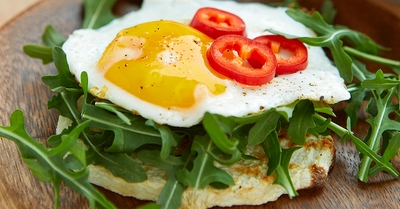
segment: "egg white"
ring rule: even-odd
[[[271,29],[299,36],[316,36],[313,32],[288,16],[285,12],[288,8],[275,8],[259,3],[240,3],[228,1],[188,0],[144,0],[141,9],[130,13],[97,30],[87,29],[76,30],[63,45],[71,72],[75,75],[80,82],[80,72],[87,71],[89,80],[89,89],[95,87],[101,90],[105,85],[108,89],[103,97],[120,106],[138,113],[145,118],[151,119],[158,123],[182,127],[189,127],[201,121],[205,112],[209,112],[229,116],[242,116],[289,104],[300,99],[306,99],[325,102],[330,104],[349,99],[350,95],[346,89],[343,79],[339,75],[337,68],[333,66],[320,47],[307,46],[309,55],[309,63],[307,69],[297,73],[275,77],[272,81],[264,85],[252,87],[243,85],[231,80],[226,80],[226,92],[217,96],[210,96],[193,107],[183,111],[173,111],[141,100],[105,79],[103,74],[98,73],[96,66],[104,51],[120,30],[147,22],[161,20],[171,20],[188,24],[197,10],[202,7],[212,7],[227,11],[237,15],[243,19],[246,24],[247,33],[249,38],[254,38],[261,35],[270,34],[264,29]]]

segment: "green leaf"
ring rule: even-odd
[[[276,129],[277,123],[281,115],[278,112],[274,111],[270,111],[259,120],[255,123],[255,124],[250,130],[248,137],[248,143],[253,146],[259,144],[264,141],[269,134]]]
[[[117,17],[113,16],[112,10],[114,3],[115,5],[116,0],[83,0],[84,4],[85,14],[83,22],[82,28],[96,29],[107,24]]]
[[[197,152],[197,156],[194,161],[193,169],[190,172],[186,169],[181,169],[176,172],[176,178],[185,186],[189,185],[195,189],[201,189],[212,183],[219,182],[226,185],[233,185],[235,184],[232,178],[229,174],[222,170],[215,167],[213,163],[213,157],[207,153],[212,152],[213,147],[213,142],[208,135],[203,136],[196,136],[191,149],[193,154]]]
[[[269,176],[273,174],[280,165],[281,164],[282,150],[276,131],[272,131],[268,136],[267,139],[262,142],[262,145],[265,153],[268,158],[268,166],[267,175]]]
[[[346,52],[353,56],[359,57],[363,59],[372,61],[378,63],[386,65],[390,67],[395,68],[400,67],[400,61],[396,60],[393,60],[377,56],[376,55],[378,52],[376,48],[376,51],[371,51],[368,53],[367,54],[369,48],[367,48],[371,46],[367,45],[363,47],[358,47],[358,50],[350,47],[346,46],[343,47]],[[363,40],[359,40],[359,42],[364,44],[369,42],[364,40]],[[379,46],[380,49],[385,48],[380,46]]]
[[[245,153],[246,149],[247,151],[247,146],[248,142],[247,137],[249,132],[252,127],[252,124],[243,124],[245,125],[240,125],[236,126],[233,132],[233,137],[237,139],[239,142],[239,144],[237,146],[240,151],[240,152]]]
[[[144,205],[143,205],[137,208],[138,209],[159,209],[162,207],[156,203],[149,203]]]
[[[323,113],[336,117],[336,116],[333,111],[333,110],[330,105],[325,103],[326,102],[320,102],[312,101],[314,108],[315,111],[321,113]]]
[[[398,110],[399,105],[391,105],[392,97],[394,90],[392,87],[383,99],[375,93],[373,97],[376,101],[378,112],[376,116],[369,118],[365,121],[371,124],[371,132],[370,136],[366,141],[366,145],[376,153],[379,151],[379,146],[380,138],[383,132],[387,130],[395,130],[400,131],[400,123],[396,121],[390,120],[388,116],[392,112]],[[370,166],[372,162],[371,158],[368,156],[364,156],[362,160],[358,174],[357,173],[358,178],[364,182],[368,181],[367,174],[368,176]],[[378,72],[377,75],[378,78]]]
[[[290,135],[293,142],[299,145],[301,145],[305,144],[306,138],[306,134],[308,130],[308,129],[316,127],[313,119],[312,116],[314,114],[314,110],[313,103],[307,100],[301,100],[296,106],[293,115],[288,128],[288,134]]]
[[[160,152],[157,150],[144,150],[138,152],[137,156],[140,160],[144,162],[155,166],[163,169],[167,171],[168,179],[160,194],[158,199],[157,204],[161,205],[161,208],[165,208],[176,209],[180,208],[182,199],[182,195],[184,191],[187,187],[182,184],[176,179],[175,174],[178,169],[184,168],[186,163],[182,161],[182,157],[180,158],[172,156],[169,156],[164,160],[160,158]],[[187,161],[190,157],[186,159]]]
[[[65,38],[60,35],[53,27],[52,25],[47,25],[42,35],[42,39],[43,43],[47,46],[57,46],[61,47],[64,42],[65,42]]]
[[[352,57],[353,62],[352,67],[352,71],[355,77],[359,79],[361,82],[365,80],[366,79],[371,79],[375,78],[375,74],[370,72],[366,69],[366,65],[362,63],[356,59]]]
[[[43,76],[42,79],[43,82],[50,87],[51,90],[55,92],[60,92],[67,88],[73,88],[80,89],[79,83],[75,80],[75,76],[70,73],[69,67],[67,62],[66,55],[62,49],[58,47],[53,47],[52,50],[52,54],[54,61],[54,63],[57,69],[58,73],[57,75]]]
[[[42,39],[43,43],[47,46],[37,45],[24,45],[23,48],[24,53],[33,58],[36,58],[41,59],[43,64],[47,64],[53,61],[53,53],[52,51],[55,45],[61,47],[65,40],[59,33],[57,33],[51,25],[47,25],[42,35]]]
[[[139,162],[135,161],[126,154],[120,153],[116,153],[100,152],[98,148],[95,152],[95,150],[91,149],[87,151],[88,156],[88,160],[91,164],[95,165],[99,165],[103,166],[108,170],[115,176],[123,179],[127,182],[144,182],[147,178],[146,172]]]
[[[147,178],[146,172],[140,163],[130,157],[126,154],[122,153],[113,153],[105,152],[106,147],[110,144],[114,136],[109,132],[105,131],[101,135],[97,134],[93,136],[86,135],[88,141],[87,142],[90,146],[88,147],[87,154],[87,162],[94,165],[100,165],[104,167],[111,172],[114,176],[119,177],[123,179],[128,182],[144,182]]]
[[[53,47],[48,46],[34,45],[24,45],[23,48],[24,53],[30,57],[34,58],[41,59],[43,64],[47,64],[53,61],[52,53]]]
[[[144,170],[139,163],[135,161],[125,154],[121,153],[107,153],[104,151],[109,144],[106,144],[105,141],[110,141],[108,137],[92,136],[88,135],[85,130],[81,137],[87,146],[87,164],[102,165],[112,172],[114,176],[120,177],[129,182],[140,182],[146,180],[146,175]],[[55,97],[54,95],[52,99],[48,104],[48,108],[56,108],[62,116],[66,117],[72,120],[73,122],[70,128],[82,123],[81,115],[77,109],[77,101],[84,92],[72,92],[65,89]],[[68,130],[63,130],[63,132],[59,135],[51,137],[51,140],[58,144],[63,134],[68,133]],[[59,80],[63,80],[64,74],[59,74]],[[119,123],[125,123],[113,114],[114,119],[118,118]],[[141,125],[150,128],[144,125],[144,119]],[[98,108],[102,111],[106,112],[104,109]],[[87,86],[87,82],[82,84]],[[55,64],[59,61],[55,60]],[[55,86],[58,83],[54,82]],[[111,142],[114,135],[112,135]]]
[[[399,133],[398,131],[388,130],[386,130],[382,135],[382,140],[381,151],[381,155],[383,155],[385,153],[386,149],[387,148],[389,144],[389,140],[393,138],[395,135]]]
[[[34,174],[38,174],[40,180],[47,180],[51,179],[54,185],[55,193],[55,207],[58,207],[58,191],[60,182],[63,181],[67,186],[72,188],[77,192],[85,196],[89,201],[93,207],[108,208],[115,208],[115,206],[108,202],[105,197],[90,184],[88,180],[89,172],[87,168],[77,172],[72,172],[65,167],[63,162],[65,154],[71,150],[76,143],[78,137],[87,124],[88,122],[82,124],[76,127],[63,141],[56,149],[46,149],[43,144],[38,142],[31,138],[24,128],[24,117],[22,111],[17,110],[11,115],[10,122],[10,127],[0,126],[0,136],[7,138],[15,142],[18,146],[20,150],[21,156],[28,163]],[[42,176],[47,174],[47,177]]]
[[[298,100],[288,105],[276,108],[276,111],[282,115],[286,120],[287,121],[289,121],[292,116],[294,109],[297,104],[300,100]]]
[[[84,121],[89,120],[91,121],[88,126],[93,127],[100,128],[100,129],[113,131],[115,135],[112,145],[105,150],[108,152],[114,152],[131,153],[139,147],[146,144],[152,144],[161,145],[162,143],[161,136],[159,132],[152,127],[145,125],[146,120],[139,116],[131,115],[127,115],[132,125],[128,125],[117,116],[109,113],[101,108],[96,107],[92,105],[83,105],[81,116]]]
[[[265,115],[269,113],[269,111],[264,111],[264,112],[241,117],[233,117],[234,121],[239,124],[251,124],[256,122]]]
[[[125,115],[130,121],[131,125],[127,124],[117,116],[109,113],[103,109],[93,105],[87,104],[88,92],[88,82],[87,73],[83,72],[81,75],[81,82],[85,97],[81,115],[83,121],[90,120],[89,127],[95,127],[100,129],[113,131],[115,135],[112,145],[105,150],[109,152],[131,153],[139,147],[145,144],[154,144],[161,145],[161,136],[159,132],[152,127],[145,125],[146,120],[139,116],[133,115],[131,114]]]
[[[64,135],[68,134],[72,131],[75,126],[71,125],[69,127],[64,129],[61,133],[57,135],[53,135],[48,138],[47,141],[47,145],[49,145],[49,146],[54,148],[55,147],[59,146],[60,143],[61,145],[62,139],[62,135]]]
[[[67,168],[73,170],[80,170],[84,168],[84,165],[73,155],[67,155],[64,159],[64,163],[66,167]]]
[[[48,170],[39,163],[36,159],[32,159],[24,158],[24,162],[29,168],[34,176],[36,176],[39,180],[44,182],[48,182],[52,181],[51,175],[52,175]]]
[[[222,118],[207,112],[204,116],[203,120],[203,124],[204,128],[210,136],[215,145],[225,153],[230,154],[231,154],[238,151],[237,146],[239,142],[238,140],[233,141],[229,140],[226,134],[227,133],[231,135],[234,127],[234,125],[232,125],[233,121],[227,119],[223,120],[219,120]],[[227,124],[224,123],[225,120]]]
[[[325,0],[321,8],[321,13],[324,20],[329,24],[333,24],[334,19],[337,13],[337,11],[334,7],[332,1],[328,0]]]
[[[362,104],[363,101],[366,95],[367,89],[363,88],[355,92],[351,93],[351,99],[349,104],[345,109],[347,116],[351,118],[351,126],[354,127],[356,126],[358,118],[358,114],[357,113],[360,108],[361,108]]]
[[[149,120],[145,122],[145,124],[154,128],[160,132],[162,141],[162,148],[160,154],[161,159],[166,159],[170,154],[171,150],[177,146],[177,141],[176,141],[172,132],[168,126],[160,125],[156,124],[153,120]]]
[[[125,113],[130,112],[126,110],[111,103],[107,102],[96,102],[95,105],[96,106],[104,109],[114,113],[123,121],[127,124],[130,125],[132,125],[128,117],[123,114]]]
[[[356,147],[359,152],[373,160],[373,161],[383,169],[380,170],[383,170],[387,172],[396,178],[398,177],[399,173],[391,164],[386,162],[386,163],[382,161],[382,157],[377,155],[376,153],[361,140],[354,136],[350,131],[351,130],[347,130],[340,126],[330,121],[329,128],[341,137],[343,142],[343,139],[347,139],[348,138],[352,140]],[[327,119],[321,116],[322,115],[315,114],[314,119],[320,121],[318,122],[323,122],[327,120]],[[348,121],[349,125],[350,121]]]
[[[330,117],[328,120],[327,120],[323,123],[319,123],[319,121],[315,122],[316,126],[315,128],[310,128],[308,131],[308,132],[317,137],[321,134],[322,135],[326,136],[329,135],[329,131],[327,129],[331,121]]]
[[[399,154],[398,149],[399,151],[400,145],[400,135],[398,132],[394,137],[389,140],[389,144],[388,144],[387,148],[382,156],[382,160],[385,162],[389,162],[391,159]]]
[[[400,145],[400,135],[398,132],[394,137],[390,139],[387,147],[383,155],[382,156],[382,161],[389,164],[391,159],[399,154],[398,149],[399,151]],[[371,176],[378,174],[376,173],[382,170],[385,171],[386,169],[382,166],[378,164],[373,167],[370,170],[368,175]]]
[[[80,120],[80,115],[77,109],[77,100],[81,97],[82,93],[64,91],[55,96],[54,95],[47,105],[49,110],[53,108],[58,110],[60,114],[61,115],[68,118],[73,121],[72,127],[74,127],[78,124],[81,119]]]
[[[361,84],[362,87],[365,88],[377,91],[378,95],[382,94],[383,91],[389,89],[393,88],[399,84],[400,84],[400,81],[398,80],[385,79],[382,70],[378,70],[376,73],[376,75],[375,79],[368,79],[364,80]]]
[[[291,199],[295,196],[298,196],[298,194],[294,187],[293,182],[292,184],[291,178],[289,172],[289,165],[293,152],[301,148],[302,147],[291,147],[293,148],[286,149],[282,149],[282,154],[281,165],[275,170],[277,179],[274,183],[276,183],[282,185],[286,190],[288,194]]]

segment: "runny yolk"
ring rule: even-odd
[[[98,70],[103,73],[106,79],[135,96],[150,103],[167,108],[190,108],[198,101],[204,99],[207,95],[208,90],[215,95],[221,94],[226,90],[222,74],[221,76],[210,67],[206,59],[206,52],[213,40],[202,33],[186,25],[170,21],[157,21],[142,24],[120,31],[116,38],[109,44],[98,63]]]

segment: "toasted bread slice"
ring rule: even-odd
[[[224,189],[219,189],[209,186],[203,189],[193,189],[189,187],[183,194],[181,208],[206,208],[214,206],[253,205],[259,205],[270,201],[274,201],[287,191],[281,185],[273,184],[276,179],[275,173],[269,176],[266,175],[268,168],[268,160],[262,148],[259,144],[258,146],[248,146],[246,154],[254,156],[261,160],[255,161],[245,161],[241,160],[236,164],[229,166],[222,165],[215,162],[215,166],[229,173],[235,181],[235,185]],[[312,135],[307,135],[306,143],[298,150],[294,152],[289,165],[289,170],[292,181],[296,190],[313,187],[321,184],[326,178],[335,158],[335,150],[331,136],[324,136],[316,137]],[[118,177],[113,176],[111,172],[101,166],[89,165],[88,167],[90,171],[89,181],[95,184],[125,196],[132,196],[139,199],[156,201],[158,196],[166,182],[168,177],[166,172],[162,169],[149,165],[143,164],[148,176],[146,181],[138,183],[129,183]],[[281,131],[279,138],[282,148],[288,148],[296,145],[291,141],[289,136],[286,131]],[[59,131],[68,126],[67,118],[60,116],[57,130]]]

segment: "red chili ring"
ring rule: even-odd
[[[267,83],[273,79],[275,75],[275,71],[277,64],[274,53],[266,46],[256,41],[237,35],[226,35],[218,38],[213,42],[207,53],[207,58],[210,66],[218,72],[240,83],[248,85],[261,85]],[[238,54],[237,58],[234,54],[234,50]]]
[[[285,74],[290,74],[299,71],[303,70],[307,67],[308,63],[308,52],[306,46],[300,41],[296,39],[287,39],[283,36],[279,35],[266,35],[255,38],[254,40],[259,42],[267,46],[272,49],[273,53],[277,56],[277,61],[278,65],[276,71],[276,75]],[[284,49],[294,53],[294,55],[286,59],[281,58],[278,54],[280,49]]]
[[[244,36],[246,36],[245,28],[245,24],[243,20],[239,17],[231,13],[221,10],[213,8],[208,7],[204,7],[199,9],[194,16],[190,24],[191,27],[195,28],[200,31],[212,38],[215,39],[223,35],[234,34]]]

